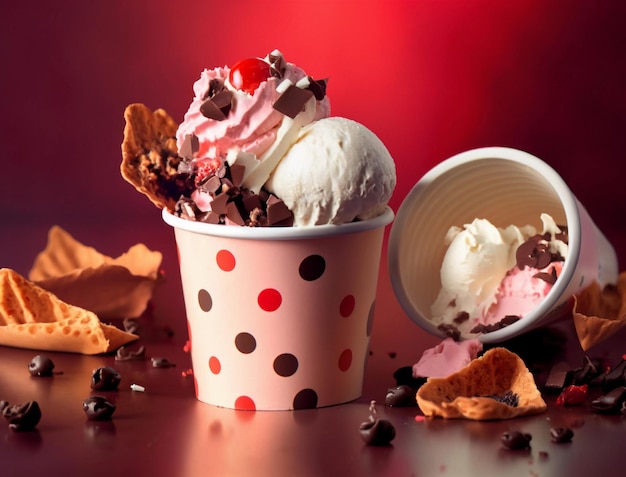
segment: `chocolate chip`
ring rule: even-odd
[[[316,80],[309,76],[308,78],[309,82],[309,88],[314,95],[317,101],[321,101],[325,96],[327,87],[328,79]]]
[[[29,401],[23,404],[9,405],[7,402],[2,411],[4,418],[8,421],[9,427],[12,431],[29,431],[34,429],[41,419],[41,411],[37,401]]]
[[[453,320],[454,323],[458,325],[463,323],[469,320],[470,316],[468,312],[464,311],[460,311],[457,315]]]
[[[505,448],[513,450],[517,450],[528,449],[530,446],[530,442],[533,437],[529,434],[514,430],[503,432],[500,438],[502,444]]]
[[[416,389],[413,388],[407,385],[400,385],[389,389],[388,388],[385,398],[385,405],[389,407],[413,407],[417,405],[416,398]]]
[[[102,396],[91,396],[83,401],[82,406],[85,413],[88,419],[96,421],[106,420],[110,420],[116,408],[115,404],[112,403]]]
[[[487,333],[495,331],[501,329],[514,323],[520,320],[521,317],[516,315],[507,315],[499,321],[495,323],[487,325],[483,324],[479,324],[470,330],[471,333]]]
[[[484,397],[490,398],[507,405],[513,407],[517,407],[519,404],[519,396],[514,392],[509,390],[502,394],[494,394],[481,396]]]
[[[42,355],[38,355],[33,357],[28,366],[29,373],[33,376],[44,377],[49,377],[53,375],[53,371],[55,366],[53,362],[49,357]]]
[[[626,387],[620,386],[612,390],[591,402],[591,409],[600,413],[619,413],[622,411],[622,407],[626,401]]]
[[[301,112],[305,109],[305,105],[310,98],[314,96],[313,92],[307,89],[303,89],[293,85],[290,85],[281,95],[276,101],[273,106],[274,109],[293,119]]]
[[[589,384],[598,374],[600,374],[596,367],[589,358],[588,356],[584,356],[583,363],[581,367],[573,370],[572,375],[572,384],[577,385],[585,384]]]
[[[394,438],[396,433],[395,428],[391,422],[385,419],[378,418],[373,420],[369,420],[361,423],[359,429],[361,437],[366,444],[369,445],[376,446],[389,445]]]
[[[121,381],[121,376],[118,371],[111,367],[101,367],[93,370],[91,381],[91,389],[99,391],[112,391],[117,389]]]
[[[550,434],[552,442],[559,443],[564,443],[571,442],[574,435],[573,430],[567,427],[555,427],[550,429]]]
[[[445,335],[445,336],[450,337],[455,341],[459,341],[460,340],[460,336],[461,334],[459,329],[455,326],[451,324],[447,324],[443,323],[439,325],[438,325],[437,329]]]
[[[540,279],[553,286],[556,281],[557,277],[557,275],[555,267],[551,267],[549,273],[547,272],[539,272],[533,275],[533,279],[534,278]]]

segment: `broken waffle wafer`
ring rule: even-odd
[[[97,354],[111,352],[123,345],[138,339],[138,336],[121,330],[114,326],[103,324],[94,313],[66,303],[51,293],[29,281],[13,270],[4,268],[0,270],[0,345],[23,348],[53,351],[63,351],[87,354]]]
[[[124,113],[126,122],[122,147],[122,162],[120,168],[122,176],[140,192],[144,194],[160,209],[165,208],[172,212],[177,200],[184,193],[189,191],[186,182],[187,177],[183,174],[179,174],[177,169],[181,160],[179,156],[175,137],[178,126],[168,114],[161,108],[153,112],[143,104],[136,103],[128,105]]]
[[[419,407],[426,416],[449,418],[463,418],[477,420],[499,420],[540,413],[546,410],[547,406],[536,386],[533,376],[519,356],[503,348],[493,348],[461,370],[445,378],[430,378],[418,391],[416,397]],[[501,402],[498,398],[508,393],[516,397],[516,403]]]
[[[608,285],[603,288],[596,282],[594,282],[574,297],[573,319],[577,335],[581,346],[584,351],[610,337],[626,325],[626,271],[619,275],[617,285]]]
[[[144,312],[155,288],[162,278],[160,271],[162,256],[161,252],[149,250],[144,244],[133,245],[127,252],[116,258],[109,257],[88,246],[83,245],[59,226],[54,226],[49,230],[47,247],[38,254],[27,278],[56,295],[59,299],[93,312],[102,320],[108,320],[138,317]]]

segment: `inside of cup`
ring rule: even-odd
[[[433,170],[417,183],[399,209],[390,237],[390,274],[397,297],[410,318],[433,334],[442,334],[428,320],[431,313],[431,307],[441,288],[440,269],[447,246],[443,240],[449,228],[454,225],[461,227],[477,218],[487,219],[497,227],[533,225],[540,233],[542,229],[541,213],[549,213],[558,225],[568,225],[566,210],[563,204],[564,183],[554,184],[556,173],[538,159],[534,158],[542,167],[520,160],[486,156],[452,160],[437,171]],[[494,341],[502,329],[480,337],[485,342]],[[522,325],[521,321],[506,328],[513,328]],[[537,312],[544,314],[547,310],[541,309]],[[572,251],[570,240],[570,257]]]

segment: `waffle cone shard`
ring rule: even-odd
[[[136,244],[119,257],[113,258],[102,254],[95,249],[80,243],[59,226],[54,226],[49,230],[47,247],[38,254],[27,278],[43,288],[51,292],[64,301],[96,313],[101,320],[108,320],[140,316],[146,308],[155,288],[161,280],[160,268],[162,260],[162,253],[148,249],[144,244]]]
[[[110,352],[137,339],[136,335],[120,330],[113,326],[103,324],[94,313],[66,303],[48,291],[27,280],[12,269],[0,269],[0,345],[40,350],[73,352],[87,354],[97,354]]]
[[[144,194],[160,209],[165,208],[173,212],[177,200],[187,188],[184,176],[178,174],[178,166],[181,160],[179,156],[175,137],[178,126],[168,114],[162,109],[158,109],[153,112],[143,104],[136,103],[128,105],[123,115],[126,121],[122,146],[122,162],[120,168],[123,178],[133,185],[138,191]]]
[[[496,420],[513,418],[542,412],[546,410],[547,406],[535,384],[534,378],[519,356],[503,348],[493,348],[461,370],[445,378],[430,378],[418,391],[416,397],[419,407],[426,416],[450,418],[463,418],[477,420]],[[511,406],[486,396],[503,394],[510,390],[519,396],[519,406]]]
[[[598,283],[594,282],[574,297],[573,319],[575,328],[581,347],[585,351],[603,341],[616,333],[626,325],[626,271],[619,275],[617,284],[601,287]]]

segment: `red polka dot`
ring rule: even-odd
[[[341,354],[338,361],[338,365],[340,370],[342,371],[346,371],[350,368],[352,361],[352,351],[349,349],[345,349]]]
[[[236,262],[234,255],[230,251],[226,250],[220,250],[216,256],[216,261],[219,268],[224,271],[232,271],[235,267]]]
[[[251,397],[245,396],[239,396],[235,401],[235,406],[234,404],[235,409],[240,410],[245,410],[252,411],[256,410],[256,406],[254,402]]]
[[[221,364],[218,358],[214,356],[211,356],[209,360],[209,367],[212,373],[215,374],[219,374],[221,370]]]
[[[258,303],[261,308],[266,311],[274,311],[279,308],[282,302],[282,298],[281,293],[274,289],[269,288],[261,291],[258,296]]]
[[[341,302],[339,311],[342,317],[346,317],[350,316],[353,312],[355,307],[355,299],[353,295],[346,295]]]

